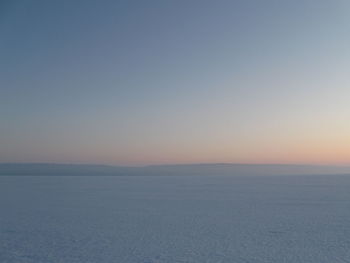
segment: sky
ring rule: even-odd
[[[237,163],[281,163],[350,164],[350,1],[344,0],[171,0],[129,0],[125,1],[111,0],[6,0],[0,2],[0,162],[29,162],[94,163],[124,165],[230,162]]]

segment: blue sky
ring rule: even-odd
[[[350,61],[350,3],[344,0],[326,1],[143,1],[51,1],[47,0],[19,1],[3,1],[0,5],[0,162],[61,162],[133,164],[216,162],[350,163],[349,85]]]

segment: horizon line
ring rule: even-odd
[[[143,168],[150,167],[173,166],[181,166],[204,165],[250,165],[254,166],[261,165],[290,166],[307,166],[328,167],[350,167],[350,164],[324,164],[302,163],[258,163],[224,162],[191,163],[175,163],[155,164],[133,165],[106,164],[100,163],[80,163],[58,162],[0,162],[0,165],[66,165],[97,166],[115,167],[132,168]]]

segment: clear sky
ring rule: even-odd
[[[46,162],[99,163],[128,165],[217,162],[350,164],[350,1],[346,0],[239,0],[160,0],[156,1],[78,0],[6,0],[0,2],[0,162]]]

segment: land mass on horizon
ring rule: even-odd
[[[132,176],[136,175],[141,176],[157,175],[161,176],[174,175],[248,175],[301,175],[342,174],[350,174],[350,166],[324,165],[290,164],[250,164],[228,163],[211,163],[189,164],[150,165],[146,166],[119,166],[107,165],[85,164],[70,164],[48,163],[0,163],[0,176],[21,175],[61,176],[82,176],[86,175],[93,176],[101,176],[105,175],[114,176]]]

